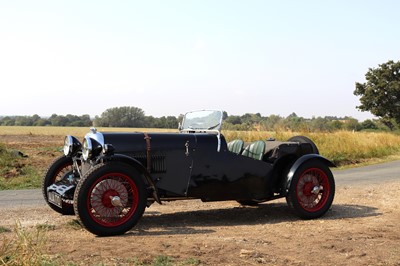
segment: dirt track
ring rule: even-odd
[[[274,201],[255,207],[242,207],[235,202],[202,203],[196,200],[172,202],[161,205],[155,204],[147,209],[143,218],[138,225],[125,235],[116,237],[100,238],[72,225],[75,216],[60,216],[45,206],[33,207],[0,207],[1,226],[13,228],[16,220],[21,221],[23,228],[34,228],[38,225],[49,224],[46,253],[55,257],[62,257],[62,261],[71,261],[82,265],[103,263],[107,265],[128,265],[137,260],[149,264],[159,255],[168,255],[177,263],[190,263],[200,265],[369,265],[400,265],[400,205],[399,201],[400,179],[377,184],[346,184],[338,185],[336,195],[332,209],[321,219],[308,221],[300,220],[292,215],[284,200]],[[14,233],[1,233],[0,238],[14,237]]]
[[[1,225],[12,228],[16,220],[20,220],[24,227],[33,227],[39,224],[55,225],[54,230],[48,231],[48,244],[47,253],[53,255],[62,254],[64,260],[84,264],[101,262],[111,265],[129,264],[135,258],[150,263],[157,255],[169,255],[178,262],[194,259],[204,265],[256,265],[260,264],[277,265],[318,265],[322,264],[339,265],[400,265],[400,228],[398,222],[400,218],[399,198],[400,182],[392,182],[387,184],[366,186],[362,188],[350,187],[339,187],[333,207],[324,218],[310,221],[300,220],[293,216],[284,201],[263,204],[258,207],[241,207],[235,202],[205,203],[198,201],[182,201],[150,206],[137,227],[123,236],[104,238],[96,237],[84,230],[73,227],[70,223],[76,219],[72,216],[60,216],[46,207],[27,207],[5,208],[0,209]],[[3,233],[2,236],[13,237],[13,233]]]

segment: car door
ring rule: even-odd
[[[193,153],[196,147],[196,139],[194,134],[151,134],[152,152],[153,154],[160,153],[164,155],[165,171],[158,173],[152,173],[153,178],[156,180],[156,188],[164,190],[169,194],[166,196],[174,196],[175,193],[178,196],[187,196],[187,190],[193,164]]]
[[[189,197],[201,198],[203,200],[219,200],[248,199],[257,199],[266,197],[272,169],[271,165],[259,160],[244,156],[235,154],[228,151],[225,144],[218,152],[218,138],[214,135],[197,135],[196,144],[196,151],[193,156],[193,168],[189,185],[188,192]]]

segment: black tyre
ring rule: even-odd
[[[139,220],[142,216],[146,206],[147,198],[146,188],[141,176],[133,167],[119,162],[109,162],[100,164],[91,169],[80,181],[75,191],[74,198],[74,207],[76,215],[84,227],[89,231],[99,236],[109,236],[122,234],[131,229]]]
[[[299,168],[295,173],[292,179],[288,195],[286,197],[287,203],[294,211],[298,216],[304,219],[312,219],[317,218],[325,214],[331,206],[334,198],[335,190],[335,184],[333,176],[328,166],[326,166],[321,160],[312,160],[306,162],[302,165]]]
[[[62,205],[62,209],[48,202],[47,187],[57,182],[62,180],[72,174],[73,168],[73,163],[72,158],[62,156],[55,159],[46,171],[42,181],[42,193],[44,198],[46,202],[52,209],[61,214],[66,215],[73,215],[74,213],[73,204],[72,200],[63,200]]]
[[[288,142],[308,143],[310,144],[312,148],[312,152],[315,154],[319,154],[319,151],[315,143],[310,139],[304,136],[295,136],[288,139]]]

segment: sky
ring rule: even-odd
[[[53,114],[100,115],[108,108],[130,106],[141,108],[146,114],[157,117],[182,114],[188,111],[203,109],[217,109],[226,111],[230,115],[242,115],[246,113],[259,113],[265,117],[273,114],[285,117],[293,113],[306,118],[322,116],[353,117],[362,121],[374,117],[368,112],[358,111],[359,97],[353,94],[356,82],[365,82],[365,75],[369,68],[375,68],[389,60],[400,61],[400,15],[400,1],[343,0],[327,1],[290,1],[260,0],[244,1],[230,0],[108,1],[0,0],[0,115],[30,115],[49,116]]]

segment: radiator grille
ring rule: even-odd
[[[151,155],[151,172],[154,173],[165,173],[167,169],[166,170],[166,165],[165,161],[166,157],[165,154],[156,152]],[[130,154],[128,155],[138,160],[141,164],[142,162],[143,166],[147,167],[147,160],[146,153],[142,152],[144,153],[138,153]]]

